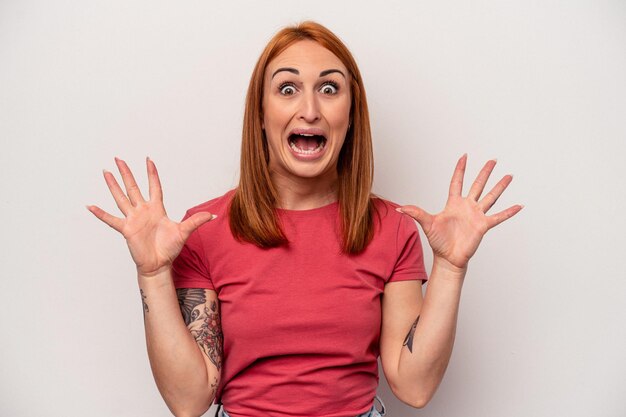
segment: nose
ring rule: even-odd
[[[313,123],[320,119],[321,116],[319,103],[317,98],[315,92],[308,92],[301,95],[301,100],[300,105],[298,111],[298,119],[304,121],[308,123]]]

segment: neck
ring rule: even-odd
[[[337,201],[338,197],[338,178],[336,172],[325,177],[308,178],[288,176],[283,175],[277,172],[272,172],[272,181],[279,194],[278,208],[293,210],[306,210],[321,207]]]

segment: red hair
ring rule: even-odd
[[[282,29],[269,42],[259,57],[251,77],[247,93],[243,127],[239,185],[236,190],[230,207],[229,218],[231,231],[236,238],[253,243],[262,248],[276,247],[288,243],[281,229],[275,208],[278,200],[278,194],[270,178],[268,145],[262,127],[262,107],[264,75],[268,64],[278,55],[294,43],[304,40],[314,41],[327,49],[340,59],[350,73],[351,108],[350,113],[351,124],[340,152],[337,165],[339,206],[341,216],[342,246],[345,253],[355,254],[362,251],[373,238],[373,217],[374,209],[371,192],[373,180],[373,155],[369,115],[363,81],[355,60],[350,52],[340,39],[328,29],[318,23],[308,21]]]

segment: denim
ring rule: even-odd
[[[381,398],[376,394],[375,398],[380,404],[381,408],[380,411],[376,409],[375,401],[370,410],[355,417],[383,417],[386,413],[385,406]],[[220,416],[223,417],[230,417],[226,410],[222,408]]]

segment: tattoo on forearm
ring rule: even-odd
[[[223,335],[222,331],[218,303],[214,300],[207,302],[205,291],[204,289],[178,289],[177,292],[179,304],[184,321],[191,333],[201,349],[218,369],[221,370],[223,353]]]
[[[144,320],[145,318],[145,314],[149,312],[149,310],[148,306],[146,302],[147,297],[144,293],[143,289],[140,289],[141,299],[142,297],[143,310]]]
[[[419,319],[419,314],[416,319],[412,325],[403,343],[403,346],[407,346],[410,352],[412,353],[412,350],[414,335]]]
[[[217,391],[218,385],[218,378],[216,377],[214,377],[214,379],[212,383],[210,384],[211,390],[211,394],[214,398],[215,396]]]

